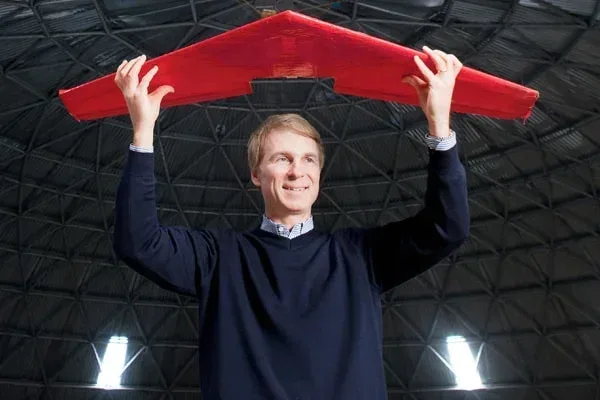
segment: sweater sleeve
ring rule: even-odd
[[[459,248],[469,235],[470,213],[468,204],[466,174],[458,156],[458,151],[456,146],[446,151],[430,151],[430,158],[424,208],[415,215],[407,219],[367,230],[365,243],[372,269],[371,273],[376,285],[382,292],[390,289],[408,280],[430,268]]]
[[[154,165],[154,154],[130,151],[117,192],[115,208],[114,249],[118,257],[133,269],[163,288],[183,294],[197,296],[199,288],[206,286],[217,263],[217,245],[213,235],[208,230],[194,230],[181,227],[164,227],[159,224],[156,203]]]

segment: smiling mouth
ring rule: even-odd
[[[283,187],[283,189],[287,191],[298,192],[302,192],[308,190],[308,187]]]

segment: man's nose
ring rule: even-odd
[[[296,179],[303,176],[304,174],[303,167],[299,161],[295,161],[291,163],[290,162],[290,167],[288,171],[288,176],[291,178],[296,178]]]

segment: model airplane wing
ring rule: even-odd
[[[286,11],[232,30],[184,48],[147,61],[141,71],[141,76],[156,64],[160,67],[148,90],[167,84],[175,87],[175,93],[165,96],[161,106],[168,107],[250,94],[252,80],[260,78],[334,78],[334,91],[344,94],[415,105],[419,105],[416,93],[410,85],[400,82],[404,75],[420,75],[412,57],[419,55],[432,70],[433,62],[423,53],[291,11]],[[507,119],[528,117],[539,95],[537,91],[464,66],[457,78],[452,105],[452,111]],[[127,109],[121,93],[115,84],[114,73],[73,88],[59,91],[59,95],[70,113],[79,121],[126,114]]]

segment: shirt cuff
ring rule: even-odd
[[[153,153],[153,146],[149,147],[140,146],[136,146],[131,143],[128,148],[132,151],[144,153]]]
[[[426,135],[426,143],[428,147],[432,150],[441,151],[446,151],[454,147],[457,143],[456,136],[455,132],[451,130],[450,136],[442,138],[436,137],[430,135]]]

